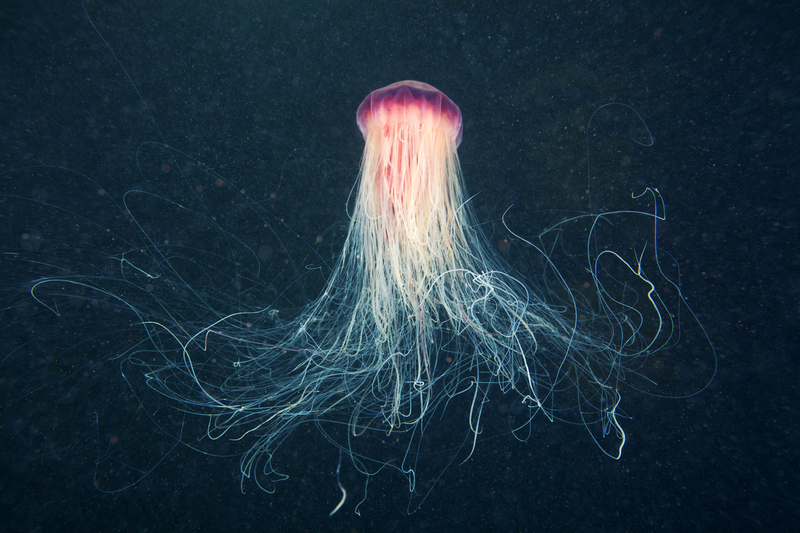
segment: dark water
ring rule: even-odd
[[[800,317],[800,189],[797,184],[798,60],[798,2],[638,3],[579,3],[334,2],[200,3],[176,2],[86,2],[30,2],[0,7],[2,42],[0,65],[0,172],[37,164],[61,167],[3,174],[0,228],[4,303],[0,499],[4,528],[16,531],[189,531],[194,530],[491,531],[790,530],[800,517],[797,366]],[[579,428],[537,420],[529,443],[501,437],[484,441],[466,464],[448,469],[419,512],[406,517],[407,487],[402,477],[388,472],[371,479],[361,518],[353,514],[359,493],[332,519],[326,515],[340,499],[334,473],[338,456],[312,428],[292,442],[284,458],[293,475],[273,496],[246,482],[239,492],[238,459],[204,456],[170,437],[182,418],[147,420],[108,351],[125,342],[130,319],[80,300],[69,313],[83,321],[60,322],[19,297],[25,282],[48,273],[47,268],[14,261],[20,255],[42,252],[41,263],[88,264],[99,274],[118,267],[127,221],[117,206],[124,192],[152,185],[175,202],[189,201],[176,167],[193,158],[206,166],[188,179],[214,189],[213,168],[228,189],[241,190],[275,219],[249,222],[229,198],[208,199],[201,217],[153,222],[170,239],[214,251],[214,240],[231,245],[214,227],[229,229],[268,266],[249,294],[239,281],[229,292],[273,299],[300,273],[304,281],[281,301],[287,308],[314,296],[341,240],[348,194],[357,173],[362,141],[353,116],[366,93],[400,79],[422,79],[442,90],[461,107],[465,136],[460,150],[465,179],[492,239],[504,237],[497,221],[509,204],[520,210],[519,231],[533,233],[557,219],[556,210],[586,209],[586,124],[593,111],[607,102],[627,102],[641,113],[655,137],[655,146],[628,156],[606,146],[596,147],[598,168],[622,177],[618,188],[659,187],[670,219],[659,231],[661,243],[681,264],[684,293],[719,352],[719,372],[709,388],[688,400],[662,399],[633,394],[627,407],[629,440],[620,462],[606,458]],[[63,208],[20,210],[15,194]],[[124,485],[132,469],[154,469],[125,491],[104,492]],[[612,195],[594,197],[592,209],[615,209]],[[355,472],[342,468],[344,485],[362,483]],[[167,154],[163,142],[187,155]],[[265,236],[267,225],[282,233]]]

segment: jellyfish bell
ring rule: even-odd
[[[387,138],[392,131],[384,128],[395,128],[402,125],[413,125],[441,132],[455,139],[455,146],[460,145],[462,134],[462,119],[460,109],[443,93],[429,84],[411,80],[397,82],[371,92],[359,106],[356,114],[358,125],[364,137],[368,143],[368,133],[374,128],[378,128]]]

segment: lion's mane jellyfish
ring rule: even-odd
[[[156,350],[129,359],[143,367],[150,388],[177,402],[181,409],[208,418],[208,438],[242,441],[248,447],[241,460],[242,479],[253,477],[267,491],[285,477],[275,459],[280,447],[299,425],[314,424],[366,476],[391,467],[407,475],[411,494],[424,499],[435,477],[457,458],[469,458],[485,426],[484,416],[490,397],[505,398],[516,407],[506,429],[524,441],[531,436],[531,422],[536,416],[583,425],[606,453],[618,458],[626,438],[618,420],[619,388],[629,371],[634,376],[648,357],[675,343],[672,316],[641,268],[644,252],[626,262],[616,251],[594,251],[590,233],[585,269],[591,282],[574,289],[558,272],[546,249],[515,236],[547,269],[538,280],[516,274],[498,255],[481,231],[464,188],[457,151],[462,135],[461,111],[446,95],[426,83],[401,81],[370,93],[357,110],[357,121],[366,143],[345,243],[319,296],[289,320],[273,320],[275,310],[244,311],[222,316],[192,330],[185,323],[152,320],[124,301],[141,319]],[[609,260],[618,263],[635,283],[613,280],[621,289],[615,293],[599,279]],[[416,473],[429,461],[436,463],[434,475],[422,478]],[[656,213],[644,214],[654,221],[660,219],[658,195],[653,193]],[[667,279],[661,283],[679,293],[679,287]],[[43,289],[46,279],[35,286],[34,295]],[[658,258],[655,244],[647,251]]]

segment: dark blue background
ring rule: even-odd
[[[333,475],[337,455],[312,434],[295,442],[299,475],[270,496],[252,487],[240,494],[236,459],[217,459],[179,446],[150,474],[128,490],[109,495],[94,489],[95,402],[115,402],[116,396],[96,397],[86,384],[64,422],[89,443],[70,454],[40,448],[29,432],[37,414],[16,412],[21,391],[2,378],[0,509],[2,529],[18,531],[176,531],[232,530],[453,531],[790,530],[800,518],[800,471],[797,386],[800,320],[800,230],[797,132],[800,78],[797,2],[415,2],[92,2],[75,2],[4,2],[0,10],[0,171],[36,164],[60,165],[101,181],[112,196],[139,185],[136,150],[144,141],[166,142],[204,162],[259,201],[269,189],[280,191],[275,208],[308,243],[347,219],[344,211],[363,145],[353,116],[366,93],[400,79],[420,79],[440,88],[462,108],[465,128],[459,155],[480,219],[496,221],[508,204],[532,214],[579,201],[585,187],[585,139],[580,130],[597,107],[613,100],[633,104],[645,117],[657,140],[636,174],[641,183],[658,187],[666,198],[669,220],[660,242],[682,262],[685,295],[707,329],[719,353],[719,374],[707,391],[686,401],[639,397],[630,408],[629,439],[622,461],[606,459],[578,429],[537,421],[530,443],[501,438],[482,443],[467,464],[449,469],[419,512],[406,517],[407,489],[401,477],[388,473],[374,479],[360,518],[354,515],[355,496],[333,519],[326,515],[339,498]],[[48,331],[36,345],[43,355],[72,331]],[[16,174],[4,175],[4,189],[31,195],[30,186]],[[6,282],[24,276],[4,257],[0,270]],[[20,235],[3,230],[4,252],[20,248]],[[241,228],[241,238],[258,246],[257,228]],[[102,370],[125,393],[116,366]],[[6,326],[4,346],[13,346],[18,334]],[[303,177],[304,182],[281,183],[281,176]],[[92,204],[76,195],[73,210]]]

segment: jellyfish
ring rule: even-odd
[[[517,407],[509,432],[521,440],[530,439],[534,419],[564,421],[585,427],[603,452],[618,459],[627,439],[621,420],[622,384],[639,375],[648,359],[675,344],[675,316],[643,267],[647,254],[661,284],[680,296],[680,288],[662,271],[656,242],[626,259],[619,250],[595,250],[595,228],[615,213],[569,218],[550,228],[552,234],[578,219],[589,222],[585,268],[592,282],[585,292],[574,288],[557,270],[547,246],[508,232],[540,259],[542,279],[537,282],[508,265],[483,234],[464,185],[457,150],[462,138],[462,112],[450,98],[429,84],[402,80],[370,93],[357,109],[357,122],[365,142],[344,244],[319,295],[287,319],[271,307],[220,314],[209,312],[205,323],[180,319],[161,302],[150,308],[90,280],[53,277],[37,281],[30,292],[47,307],[46,288],[68,284],[104,294],[137,315],[149,338],[150,348],[137,347],[125,356],[144,376],[150,389],[175,403],[184,412],[207,421],[206,437],[246,443],[240,462],[242,485],[250,478],[269,493],[288,476],[272,460],[301,425],[313,424],[366,478],[388,468],[405,475],[415,510],[436,483],[418,481],[426,463],[436,463],[434,478],[456,461],[467,461],[480,442],[486,423],[483,412],[494,397],[510,398]],[[121,267],[150,279],[157,278],[131,255],[118,258]],[[659,193],[648,188],[655,211],[643,215],[654,224],[664,217]],[[153,252],[167,270],[175,267],[163,248],[148,237]],[[447,446],[429,444],[444,433],[450,438]]]

